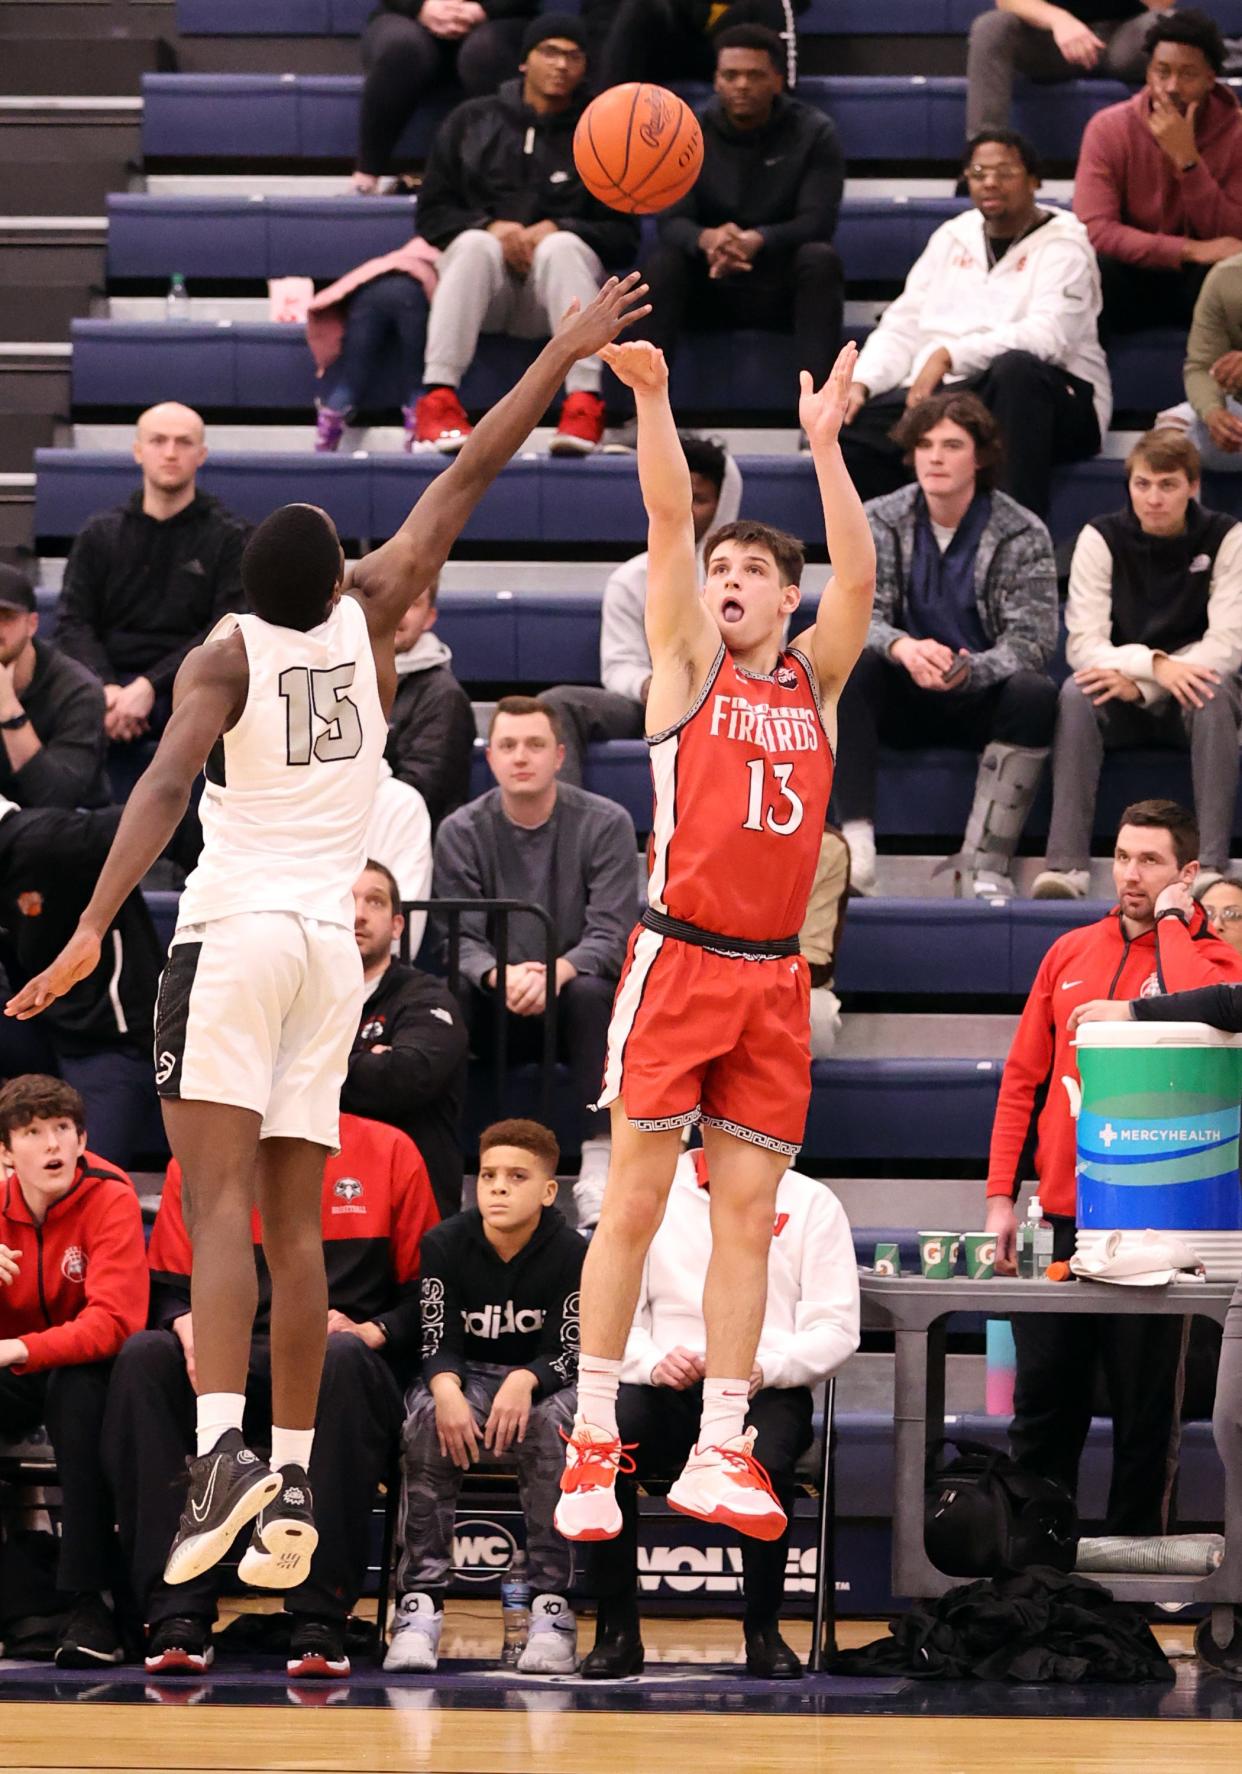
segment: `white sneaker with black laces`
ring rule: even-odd
[[[208,1454],[188,1460],[189,1494],[164,1572],[164,1579],[170,1586],[191,1581],[218,1563],[242,1528],[256,1516],[281,1488],[281,1477],[247,1447],[239,1430],[226,1430]]]
[[[518,1672],[525,1674],[573,1674],[578,1667],[577,1622],[573,1611],[563,1596],[540,1593],[532,1602],[528,1638],[516,1665]]]
[[[425,1592],[411,1592],[401,1597],[395,1612],[392,1636],[383,1661],[384,1671],[404,1673],[434,1671],[437,1666],[440,1640],[443,1626],[443,1613],[437,1609],[431,1596]]]
[[[277,1475],[280,1487],[276,1496],[262,1508],[255,1523],[250,1543],[239,1564],[238,1575],[243,1582],[262,1588],[285,1590],[295,1588],[307,1579],[319,1537],[313,1519],[313,1497],[305,1471],[297,1465],[286,1465]]]

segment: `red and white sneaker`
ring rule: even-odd
[[[473,428],[455,390],[443,386],[419,397],[414,412],[414,443],[430,444],[443,453],[454,454],[462,448]]]
[[[605,426],[605,405],[600,397],[585,391],[569,393],[562,406],[557,428],[549,443],[549,452],[553,455],[585,455],[593,452],[602,443]]]
[[[764,1541],[777,1540],[786,1530],[788,1520],[773,1492],[767,1470],[752,1456],[756,1432],[753,1428],[722,1444],[692,1449],[685,1468],[668,1493],[669,1507],[706,1522],[727,1526],[744,1535]]]
[[[636,1469],[627,1448],[636,1444],[622,1444],[618,1436],[579,1421],[567,1439],[566,1467],[560,1478],[560,1494],[553,1521],[562,1536],[572,1541],[598,1541],[617,1537],[622,1525],[622,1514],[614,1492],[617,1471],[632,1472]]]

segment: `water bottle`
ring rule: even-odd
[[[1043,1279],[1053,1260],[1054,1233],[1051,1224],[1043,1215],[1039,1199],[1035,1196],[1030,1204],[1033,1210],[1033,1276],[1038,1279]]]
[[[512,1667],[516,1665],[526,1645],[529,1629],[532,1594],[526,1571],[526,1559],[523,1553],[517,1552],[501,1581],[501,1599],[503,1626],[503,1646],[501,1660],[503,1666]]]
[[[166,319],[170,322],[188,322],[191,317],[191,306],[184,275],[176,272],[171,278],[166,301]]]
[[[1035,1236],[1042,1212],[1037,1195],[1029,1201],[1026,1218],[1018,1225],[1016,1241],[1017,1247],[1016,1255],[1018,1278],[1031,1279],[1036,1276],[1035,1259]]]

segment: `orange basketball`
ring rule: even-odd
[[[665,209],[682,198],[696,181],[703,163],[703,144],[700,124],[689,107],[674,93],[656,84],[628,83],[607,89],[586,108],[576,127],[573,144],[575,163],[584,184],[597,199],[623,213],[650,214]]]

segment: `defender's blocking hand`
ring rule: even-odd
[[[622,279],[610,278],[584,310],[575,302],[571,303],[555,332],[556,340],[571,350],[575,361],[599,354],[602,348],[611,343],[626,326],[650,313],[650,304],[643,301],[648,292],[639,272],[633,272]]]

